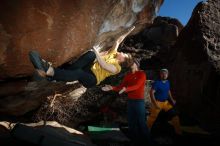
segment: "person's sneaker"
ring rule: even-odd
[[[41,70],[45,72],[46,72],[51,65],[50,63],[42,59],[41,60],[40,54],[36,51],[30,51],[29,54],[29,58],[33,65],[35,69]]]

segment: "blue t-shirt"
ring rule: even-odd
[[[168,95],[170,88],[170,84],[168,80],[164,83],[164,82],[161,81],[163,80],[157,80],[159,81],[155,81],[152,85],[152,89],[156,90],[155,91],[155,95],[154,93],[155,97],[155,99],[159,101],[164,101],[168,99],[169,97],[169,93]]]

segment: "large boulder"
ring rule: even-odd
[[[123,31],[133,25],[136,25],[136,32],[140,31],[146,24],[151,24],[163,0],[143,0],[130,0],[128,1],[124,0],[104,1],[100,0],[78,1],[66,0],[65,2],[57,0],[49,1],[44,0],[38,1],[31,0],[27,1],[23,0],[20,1],[16,0],[11,1],[3,0],[0,3],[0,113],[19,116],[37,108],[49,97],[66,92],[70,92],[80,87],[80,85],[68,86],[64,83],[53,83],[45,81],[39,82],[31,82],[29,77],[26,77],[32,75],[34,69],[28,58],[28,52],[31,50],[38,50],[43,58],[53,63],[53,66],[59,66],[80,55],[96,43],[102,42],[107,47],[113,43],[115,38]]]
[[[147,70],[157,70],[163,67],[167,66],[167,65],[169,61],[170,52],[172,52],[174,44],[175,44],[179,35],[183,28],[183,26],[179,20],[175,18],[157,16],[154,20],[153,24],[149,26],[147,26],[144,30],[137,34],[131,36],[126,39],[125,44],[122,49],[130,53],[137,58],[141,58],[141,68]],[[148,78],[149,79],[156,79],[152,76],[157,76],[155,75],[149,75],[152,73],[148,73]]]
[[[183,28],[183,26],[180,21],[174,18],[164,17],[158,16],[158,17],[154,19],[154,23],[149,28],[145,30],[144,35],[145,36],[146,36],[148,40],[150,40],[154,43],[160,45],[166,45],[174,44],[176,41],[179,34]]]
[[[85,0],[77,1],[67,0],[63,1],[57,0],[42,0],[38,1],[34,0],[1,0],[0,3],[0,80],[5,80],[9,78],[13,78],[29,76],[33,74],[33,68],[28,59],[28,52],[31,50],[35,50],[39,51],[43,58],[52,62],[55,67],[59,66],[69,61],[73,58],[78,56],[90,48],[95,43],[103,42],[107,45],[113,42],[115,37],[119,35],[125,29],[135,24],[137,27],[137,31],[143,28],[146,24],[150,24],[163,1],[164,0],[115,0],[111,1],[95,0]]]
[[[220,131],[220,107],[218,104],[220,101],[220,45],[220,17],[219,13],[220,9],[220,0],[209,0],[206,2],[200,2],[196,7],[193,12],[192,16],[190,20],[186,26],[181,32],[178,38],[178,40],[175,46],[175,50],[171,58],[172,63],[170,76],[173,84],[174,93],[178,100],[179,106],[182,111],[187,112],[194,117],[205,127],[211,130],[216,131]]]

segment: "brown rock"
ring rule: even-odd
[[[8,78],[14,78],[28,76],[32,75],[33,71],[33,68],[28,59],[28,52],[31,50],[38,50],[44,59],[52,62],[55,66],[59,66],[69,61],[73,58],[79,55],[90,48],[96,42],[106,42],[111,44],[115,36],[119,35],[121,31],[139,21],[143,23],[136,25],[141,28],[146,24],[151,22],[155,15],[155,11],[159,8],[163,0],[150,1],[134,0],[124,1],[126,0],[119,0],[105,1],[101,0],[77,1],[67,0],[63,1],[55,0],[50,1],[44,0],[37,1],[33,0],[17,0],[11,1],[5,0],[1,0],[0,5],[0,75],[0,80],[5,80]],[[147,12],[151,12],[148,14],[144,14]]]
[[[0,2],[0,88],[0,113],[12,115],[22,115],[40,106],[46,99],[46,97],[55,95],[56,92],[61,93],[65,91],[70,91],[76,88],[68,89],[73,86],[67,86],[63,83],[37,82],[30,82],[29,79],[25,80],[18,78],[21,77],[25,77],[32,75],[34,69],[29,60],[28,53],[31,50],[37,50],[45,60],[52,62],[55,67],[59,66],[69,61],[73,58],[78,56],[91,47],[95,43],[104,42],[106,47],[107,46],[111,45],[115,38],[123,31],[136,23],[137,31],[138,31],[147,24],[151,24],[155,14],[164,0],[145,1],[139,0],[128,0],[130,1],[120,0],[106,1],[100,0],[78,1],[67,0],[65,1],[54,0],[50,1],[44,0],[39,1],[31,0],[16,0],[12,1],[2,0]]]
[[[219,75],[220,66],[220,17],[219,13],[220,9],[220,0],[209,0],[203,3],[199,3],[194,10],[192,16],[190,20],[186,26],[179,35],[178,40],[176,44],[176,48],[173,55],[173,63],[171,67],[171,78],[173,85],[174,92],[177,98],[180,108],[185,112],[187,112],[200,121],[202,125],[214,131],[219,131],[220,124],[220,107],[218,104],[220,101],[220,73]]]

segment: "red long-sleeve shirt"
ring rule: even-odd
[[[144,99],[144,91],[145,87],[146,75],[144,71],[136,71],[135,73],[131,73],[131,72],[126,75],[123,80],[119,86],[114,86],[113,89],[115,91],[119,91],[124,87],[126,87],[126,91],[125,91],[127,94],[129,99]]]

